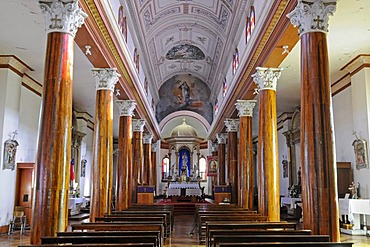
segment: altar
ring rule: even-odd
[[[198,196],[200,197],[202,194],[201,190],[198,183],[170,183],[168,187],[167,194],[170,198],[171,196],[172,201],[184,200],[189,200],[193,202],[195,202],[196,201]]]
[[[86,199],[84,198],[68,198],[68,211],[70,216],[76,215],[80,213],[80,211],[81,207],[86,205]]]
[[[352,229],[342,229],[341,227],[341,232],[353,235],[366,235],[367,233],[366,222],[366,216],[370,214],[370,199],[346,199],[340,198],[339,201],[339,212],[340,216],[345,215],[349,216],[348,217],[348,221],[352,223],[353,224]],[[363,224],[364,226],[362,230],[361,228],[361,218],[363,218]]]

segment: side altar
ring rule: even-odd
[[[344,215],[348,217],[348,221],[352,224],[352,229],[345,229],[341,228],[341,232],[348,234],[355,235],[367,235],[366,218],[367,215],[370,215],[370,199],[346,199],[340,198],[339,201],[339,210],[340,216]],[[363,220],[362,224],[361,222],[361,217]],[[360,226],[363,225],[363,227]]]

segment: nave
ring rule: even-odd
[[[203,244],[198,244],[198,237],[196,229],[193,236],[190,236],[190,234],[194,225],[194,219],[193,215],[175,215],[174,226],[172,233],[170,238],[165,241],[165,247],[185,247],[183,246],[192,247],[201,247],[206,246]],[[0,247],[16,247],[20,244],[30,244],[30,231],[27,229],[24,235],[20,235],[18,230],[9,236],[7,235],[0,235]],[[360,236],[353,236],[345,234],[341,234],[341,242],[350,242],[354,243],[352,247],[365,247],[370,246],[370,237]],[[76,221],[73,221],[72,224],[77,223]]]

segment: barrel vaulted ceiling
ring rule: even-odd
[[[147,51],[142,53],[144,57],[141,62],[147,67],[157,92],[162,84],[176,75],[180,75],[189,74],[200,79],[207,84],[211,91],[211,95],[221,86],[214,82],[217,80],[216,75],[225,74],[225,64],[226,60],[230,60],[230,51],[237,34],[240,23],[244,23],[243,16],[247,3],[245,0],[164,0],[140,0],[136,1],[125,1],[128,9],[127,13],[132,22],[134,30],[137,35],[139,44],[141,48],[145,47]]]

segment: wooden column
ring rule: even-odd
[[[92,191],[90,215],[90,222],[94,222],[96,217],[101,217],[111,212],[113,175],[113,95],[114,87],[120,75],[117,73],[115,68],[103,69],[91,69],[96,82],[96,99],[94,128],[93,149],[92,172]]]
[[[280,221],[280,178],[278,158],[278,146],[276,106],[276,89],[277,81],[281,73],[281,69],[256,67],[257,71],[253,76],[253,78],[257,85],[259,93],[259,122],[258,145],[258,203],[258,210],[260,214],[268,216],[268,221]]]
[[[218,143],[218,157],[219,167],[218,182],[217,184],[220,185],[225,185],[225,165],[226,151],[226,147],[227,135],[224,133],[218,133],[216,136]]]
[[[156,189],[157,181],[157,168],[156,164],[157,158],[156,154],[157,150],[157,143],[152,143],[151,148],[151,157],[152,171],[150,176],[149,177],[149,184],[154,186],[155,190]]]
[[[231,186],[231,203],[236,204],[238,204],[238,182],[239,184],[238,177],[238,164],[237,133],[239,126],[239,120],[237,119],[226,119],[225,124],[227,128],[228,136],[228,179]]]
[[[239,184],[240,186],[238,199],[239,201],[239,206],[253,211],[254,189],[254,177],[253,154],[253,150],[252,125],[253,109],[257,101],[255,100],[237,100],[236,107],[238,111],[238,115],[240,116],[239,141]]]
[[[132,185],[131,196],[132,200],[130,203],[130,205],[137,203],[137,186],[142,183],[141,178],[141,174],[143,163],[143,133],[144,129],[145,121],[144,119],[134,119],[133,122],[133,144],[132,142],[133,148],[133,164]]]
[[[153,185],[148,181],[152,181],[153,178],[152,161],[151,155],[152,151],[151,144],[153,137],[153,135],[149,133],[147,133],[143,135],[143,148],[144,160],[142,174],[142,185]]]
[[[31,244],[41,244],[41,236],[55,236],[57,231],[65,231],[68,224],[68,196],[70,173],[72,124],[72,86],[73,68],[74,38],[78,29],[83,23],[87,15],[78,7],[78,2],[68,3],[63,3],[55,0],[49,3],[40,3],[40,7],[45,15],[47,34],[47,45],[45,61],[42,103],[39,134],[38,135],[38,145],[35,172],[34,203],[32,214],[32,222],[36,222],[31,227]]]
[[[333,127],[330,79],[328,58],[327,41],[328,16],[333,14],[336,8],[336,1],[331,1],[299,2],[295,10],[288,15],[293,25],[298,25],[301,43],[301,153],[302,181],[302,195],[304,222],[304,228],[311,230],[313,234],[330,235],[331,241],[340,242],[338,214],[337,179]]]
[[[115,211],[120,211],[128,208],[129,203],[130,199],[129,199],[131,188],[132,172],[132,120],[133,112],[135,108],[136,104],[134,100],[117,100],[116,102],[118,106],[120,118],[119,119],[118,153],[116,177],[117,184],[116,201]]]

